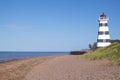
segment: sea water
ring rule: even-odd
[[[25,58],[36,57],[41,56],[45,56],[58,55],[65,55],[70,53],[68,52],[0,52],[0,61],[4,61],[18,59]]]

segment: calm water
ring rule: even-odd
[[[27,58],[32,57],[45,56],[58,55],[62,55],[69,54],[69,52],[0,52],[0,61],[13,60],[14,59]]]

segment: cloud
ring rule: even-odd
[[[4,28],[13,29],[31,29],[33,27],[29,26],[23,25],[22,26],[14,24],[10,24],[8,25],[0,25],[0,27]]]
[[[14,29],[19,28],[17,25],[13,24],[9,25],[6,25],[7,28],[13,28]]]

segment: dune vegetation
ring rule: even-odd
[[[99,48],[93,51],[89,54],[86,54],[82,56],[82,57],[90,59],[95,60],[107,59],[111,61],[110,62],[111,64],[120,65],[120,43],[116,42],[117,43],[113,43],[109,46],[103,48]]]

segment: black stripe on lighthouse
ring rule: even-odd
[[[109,23],[99,23],[100,28],[101,27],[106,26],[107,28],[108,24]]]
[[[109,35],[109,31],[100,31],[99,30],[98,35],[104,35],[102,34]]]
[[[110,39],[98,39],[97,42],[110,42]]]

